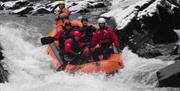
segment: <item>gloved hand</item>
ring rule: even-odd
[[[76,52],[71,53],[75,56],[78,56],[82,53],[80,52],[76,53]]]
[[[122,53],[122,49],[121,48],[117,48],[117,51],[120,53]]]
[[[64,16],[60,15],[62,16],[58,16],[59,19],[64,19]]]

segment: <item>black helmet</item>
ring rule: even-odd
[[[84,17],[81,19],[81,22],[86,21],[88,21],[88,18]]]

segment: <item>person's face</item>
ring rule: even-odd
[[[80,38],[76,36],[74,37],[76,41],[80,40],[78,39]]]
[[[88,26],[88,21],[82,21],[83,26]]]
[[[105,23],[99,23],[99,27],[101,28],[105,28]]]
[[[81,28],[77,26],[73,26],[73,30],[79,30]]]
[[[70,25],[66,25],[65,28],[65,29],[70,30],[71,28],[71,26]]]
[[[64,4],[60,4],[59,7],[61,9],[65,8],[65,5]]]

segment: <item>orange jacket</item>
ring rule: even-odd
[[[69,9],[65,8],[61,10],[60,9],[58,16],[57,14],[58,17],[56,19],[56,27],[57,31],[61,31],[63,26],[64,26],[65,23],[69,21],[68,16],[69,18],[70,13]]]

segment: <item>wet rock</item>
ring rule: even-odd
[[[41,14],[47,14],[52,13],[58,10],[59,10],[59,1],[51,2],[44,3],[40,4],[41,3],[35,4],[34,4],[30,2],[27,0],[20,0],[16,1],[10,1],[3,3],[3,7],[7,10],[11,10],[9,11],[15,14],[20,14],[21,11],[23,16],[25,13],[28,14],[32,8],[30,10],[30,7],[33,7],[34,9],[31,13],[32,15]],[[88,1],[75,1],[73,2],[68,2],[66,3],[66,7],[69,8],[72,13],[85,13],[90,12],[90,8],[99,8],[106,7],[106,4],[105,6],[104,2]],[[1,3],[0,5],[1,6]],[[0,8],[1,10],[1,7]]]
[[[144,46],[142,46],[138,51],[137,49],[137,54],[138,52],[139,56],[149,58],[153,58],[158,56],[162,56],[163,55],[160,50],[158,50],[155,46],[148,44],[144,44]]]
[[[31,3],[26,6],[33,6],[35,5]]]
[[[86,13],[91,11],[88,9],[83,9],[81,10],[80,10],[77,12],[75,13]]]
[[[2,51],[3,50],[0,45],[0,83],[3,83],[8,81],[8,71],[4,69],[4,66],[3,68],[1,60],[5,58],[4,57]]]
[[[70,9],[69,10],[73,13],[86,13],[90,11],[88,8],[89,4],[87,1],[78,1],[74,2],[68,2],[66,3],[66,7]],[[46,10],[51,11],[49,12],[54,12],[59,10],[59,6],[58,8],[59,4],[59,3],[57,0],[56,2],[50,3],[45,5]]]
[[[47,9],[49,7],[53,8],[59,5],[59,1],[54,1],[56,2],[50,2],[46,4]]]
[[[178,20],[175,22],[173,18],[175,14],[173,13],[175,9],[175,8],[179,8],[171,4],[167,1],[163,0],[156,0],[156,1],[152,3],[152,4],[142,11],[139,12],[137,17],[139,22],[140,22],[140,30],[144,32],[151,33],[153,33],[152,39],[155,44],[164,44],[176,42],[178,39],[178,38],[177,34],[173,31],[178,25],[175,27],[176,26],[172,26],[178,22],[180,22]],[[177,16],[176,17],[177,19]],[[180,23],[177,23],[178,24]]]
[[[69,8],[72,12],[79,13],[83,13],[81,12],[85,13],[89,12],[91,8],[101,8],[106,7],[105,3],[103,2],[88,1],[79,1],[77,2],[72,2],[68,4],[67,3],[67,7],[69,7]]]
[[[89,6],[86,8],[101,8],[106,7],[105,3],[101,2],[89,2]]]
[[[15,14],[17,14],[23,16],[26,14],[29,14],[33,9],[34,11],[34,8],[30,6],[26,6],[28,7],[23,7],[19,9],[15,10],[10,13]]]
[[[1,61],[4,57],[2,51],[3,50],[0,45],[0,59]]]
[[[18,9],[27,5],[30,3],[28,0],[18,0],[16,1],[11,1],[5,2],[3,6],[4,6],[4,8],[8,9],[12,9],[13,10]]]
[[[0,83],[8,82],[8,71],[4,69],[4,66],[3,68],[2,63],[0,63]]]
[[[169,54],[172,55],[176,55],[180,54],[180,45],[176,45],[173,49],[171,53]]]
[[[117,32],[119,36],[119,38],[121,42],[124,46],[128,46],[135,52],[139,54],[148,55],[152,56],[152,57],[161,55],[162,54],[157,52],[153,53],[155,51],[149,51],[144,47],[147,46],[143,44],[148,43],[155,45],[158,44],[165,44],[177,42],[178,38],[177,34],[174,31],[174,29],[179,29],[180,27],[180,17],[179,19],[180,13],[180,7],[170,2],[168,2],[172,0],[141,0],[141,1],[123,10],[122,8],[118,9],[115,9],[107,13],[102,15],[104,17],[114,17],[117,24]],[[144,49],[144,53],[140,53],[139,50],[143,47]],[[152,41],[152,43],[149,42]]]
[[[3,4],[4,3],[0,2],[0,10],[3,10],[4,9]]]
[[[180,87],[180,61],[176,62],[175,63],[164,68],[157,72],[158,82],[159,80],[159,85],[157,86],[162,87]]]
[[[0,59],[1,61],[4,57],[2,52],[0,50]]]
[[[169,2],[180,7],[180,0],[168,0]]]
[[[49,10],[50,12],[54,12],[57,7],[59,6],[59,2],[57,0],[56,2],[48,3],[45,5],[45,8]]]
[[[89,9],[87,8],[89,5],[90,4],[86,1],[80,1],[78,2],[74,2],[68,5],[69,9],[72,13],[80,13],[85,12],[83,13],[88,12],[89,12]]]
[[[32,11],[32,15],[41,14],[48,14],[52,12],[50,11],[44,7],[41,7]]]

